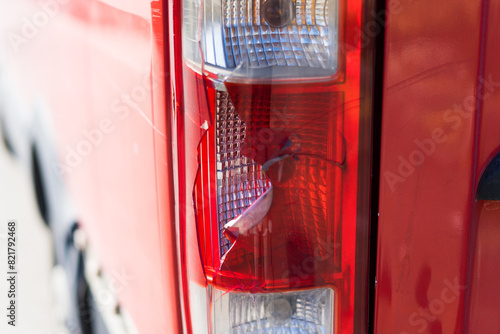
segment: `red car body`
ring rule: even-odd
[[[357,167],[342,176],[359,187],[343,189],[343,269],[341,301],[335,314],[336,333],[499,333],[498,301],[500,290],[497,284],[500,228],[500,205],[493,201],[475,199],[481,175],[499,151],[500,97],[500,66],[496,61],[500,46],[495,42],[500,20],[499,1],[381,1],[341,0],[344,43],[343,77],[325,90],[343,94],[344,138],[355,145],[346,153],[348,165]],[[192,78],[181,62],[181,1],[84,0],[56,1],[20,1],[10,4],[1,18],[14,17],[4,26],[6,61],[24,101],[41,99],[47,107],[56,158],[43,168],[59,172],[76,208],[76,215],[103,273],[111,279],[120,308],[127,311],[138,333],[194,333],[198,315],[190,308],[186,282],[197,269],[192,259],[200,255],[196,232],[182,212],[189,209],[196,171],[191,175],[190,162],[197,166],[197,135],[183,117],[195,114],[200,82]]]
[[[496,202],[491,201],[476,201],[476,193],[481,175],[498,151],[498,133],[495,129],[499,121],[498,113],[494,111],[497,104],[499,68],[494,58],[499,46],[492,40],[499,28],[495,18],[498,14],[498,3],[494,2],[401,2],[403,9],[401,15],[389,15],[384,64],[384,104],[383,109],[377,264],[376,331],[391,333],[495,333],[499,327],[498,319],[487,315],[497,308],[494,301],[498,298],[499,290],[494,283],[499,271],[492,264],[499,254],[495,239],[498,234]]]

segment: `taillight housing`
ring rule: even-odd
[[[372,3],[358,0],[184,0],[171,4],[171,54],[175,111],[172,119],[176,141],[173,146],[177,161],[177,225],[185,326],[186,333],[365,333],[367,326],[368,262],[371,129],[371,47],[362,49],[359,32]]]

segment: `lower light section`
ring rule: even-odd
[[[255,334],[259,333],[280,334],[317,334],[333,334],[335,326],[335,293],[333,289],[327,288],[304,290],[282,293],[260,293],[256,294],[244,293],[235,293],[223,291],[212,288],[212,334]]]

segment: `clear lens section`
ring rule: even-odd
[[[212,321],[214,334],[255,334],[259,333],[278,334],[298,333],[305,334],[313,333],[330,334],[334,333],[334,305],[335,295],[334,290],[327,288],[280,293],[251,294],[247,293],[226,293],[220,290],[213,289]]]
[[[183,21],[184,57],[198,67],[204,64],[208,70],[218,74],[237,74],[247,76],[264,76],[272,74],[253,71],[274,66],[272,77],[291,77],[330,76],[336,73],[338,64],[338,0],[185,0]],[[232,73],[240,64],[242,69],[237,73]]]
[[[230,221],[238,216],[269,188],[270,185],[263,173],[260,166],[251,159],[244,156],[241,152],[246,133],[246,128],[245,124],[236,113],[227,93],[218,91],[216,98],[217,107],[216,109],[217,181],[217,200],[220,252],[221,256],[227,252],[231,245],[229,241],[224,235],[223,231],[226,224]]]

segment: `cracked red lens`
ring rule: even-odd
[[[240,154],[267,168],[266,174],[274,189],[272,205],[265,218],[251,230],[237,239],[232,250],[228,252],[219,271],[215,272],[215,284],[228,288],[254,291],[295,287],[305,287],[333,283],[333,273],[340,271],[341,251],[341,228],[339,221],[341,206],[342,173],[345,151],[342,133],[343,124],[342,95],[332,91],[316,92],[305,85],[287,86],[263,85],[226,85],[236,113],[246,125],[246,134]]]

